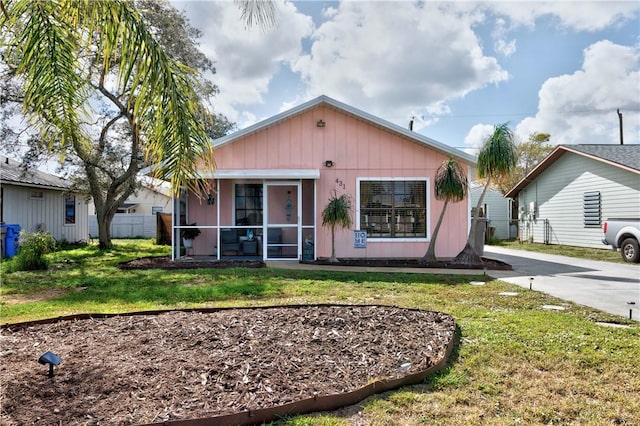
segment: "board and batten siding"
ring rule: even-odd
[[[494,234],[494,238],[502,240],[509,239],[509,229],[510,223],[509,214],[510,206],[509,199],[504,197],[502,193],[490,187],[487,191],[483,200],[483,204],[487,207],[486,215],[490,222],[488,226],[495,228]],[[471,206],[475,208],[480,197],[484,186],[473,188],[470,193]]]
[[[65,195],[63,191],[50,190],[37,187],[32,187],[3,184],[3,219],[6,224],[19,224],[22,230],[29,232],[35,232],[40,228],[51,234],[57,240],[65,240],[69,242],[87,241],[89,237],[88,228],[88,207],[83,197],[76,195],[76,223],[69,225],[65,224]],[[31,197],[33,192],[42,193],[42,198]]]
[[[639,175],[612,165],[567,152],[519,194],[519,205],[528,210],[530,202],[537,202],[536,220],[520,222],[520,236],[526,238],[533,237],[533,242],[544,243],[545,235],[544,222],[547,218],[549,225],[549,243],[594,248],[608,248],[601,243],[603,235],[601,226],[584,226],[583,197],[586,192],[600,191],[601,197],[602,223],[609,217],[640,217],[640,182]]]
[[[321,213],[334,189],[338,194],[347,193],[353,197],[354,227],[360,226],[357,211],[358,202],[356,198],[358,179],[375,178],[424,178],[428,183],[428,201],[427,238],[403,241],[369,241],[366,251],[353,247],[353,230],[336,230],[336,254],[343,257],[419,257],[426,252],[431,234],[444,203],[433,196],[433,179],[440,164],[449,158],[448,154],[409,139],[346,113],[327,106],[318,106],[224,145],[216,147],[214,155],[218,170],[277,169],[319,169],[320,177],[317,181],[316,204],[317,231],[315,244],[316,254],[321,257],[328,257],[331,251],[331,236],[327,228],[321,226]],[[453,257],[465,246],[468,232],[468,202],[450,203],[440,233],[447,236],[438,238],[436,250],[439,257]],[[224,189],[218,198],[221,208],[221,215],[230,214],[233,201],[224,199]],[[189,221],[200,210],[205,211],[211,207],[190,203]],[[327,168],[322,165],[329,160],[333,162],[333,167]],[[316,126],[319,119],[327,124],[323,127]],[[470,165],[461,160],[464,168]]]

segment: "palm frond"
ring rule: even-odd
[[[24,94],[23,111],[30,121],[40,128],[43,140],[50,148],[56,140],[65,146],[85,140],[80,123],[85,112],[83,105],[87,98],[87,86],[79,71],[76,29],[67,22],[56,18],[57,14],[66,13],[65,3],[49,2],[18,1],[10,4],[8,13],[9,17],[4,23],[3,32],[9,38],[2,38],[2,45],[7,46],[6,59],[17,65],[17,73],[24,76],[23,90]],[[17,27],[21,31],[13,31]]]
[[[241,12],[242,19],[243,19],[248,27],[256,25],[265,28],[270,28],[277,25],[277,9],[274,1],[267,0],[235,0],[235,1]]]
[[[434,181],[434,194],[437,199],[452,202],[457,202],[461,201],[466,197],[468,190],[468,184],[466,174],[460,165],[451,157],[444,161],[437,170]]]
[[[17,65],[18,72],[25,78],[25,107],[39,124],[44,137],[53,140],[59,139],[63,145],[73,143],[74,147],[85,140],[80,123],[88,95],[87,82],[79,63],[78,52],[94,43],[101,54],[105,73],[114,61],[119,61],[117,85],[122,93],[130,89],[126,113],[133,123],[133,131],[140,135],[135,139],[144,145],[133,147],[145,153],[147,162],[164,165],[156,170],[170,179],[175,195],[183,187],[200,194],[203,188],[197,184],[200,168],[212,172],[215,166],[211,144],[206,131],[206,121],[212,116],[198,101],[196,72],[170,58],[155,40],[139,13],[130,2],[114,0],[56,0],[44,1],[18,0],[9,4],[9,20],[3,21],[3,32],[2,45],[7,46],[7,58]]]
[[[484,143],[479,153],[477,164],[478,173],[480,178],[490,177],[495,178],[506,175],[514,169],[517,163],[517,150],[514,141],[514,136],[507,123],[505,123],[494,127],[494,131],[488,139]]]
[[[331,196],[327,205],[322,213],[322,226],[337,226],[345,229],[351,227],[352,224],[351,213],[352,206],[351,199],[348,194],[344,194],[338,197],[334,191]]]

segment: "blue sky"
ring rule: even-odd
[[[551,1],[436,2],[426,1],[299,1],[278,3],[278,27],[268,30],[245,28],[233,1],[172,1],[177,8],[184,10],[192,25],[202,30],[201,48],[216,62],[218,72],[210,78],[222,89],[214,107],[242,128],[323,94],[405,127],[413,116],[416,120],[415,131],[447,144],[473,153],[494,125],[508,122],[522,140],[535,131],[550,133],[552,144],[599,143],[619,143],[617,108],[623,113],[625,143],[639,143],[640,130],[640,3],[636,1]]]

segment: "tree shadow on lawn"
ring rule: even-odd
[[[150,270],[118,271],[109,275],[102,274],[91,277],[91,272],[85,270],[82,276],[77,279],[75,288],[65,294],[50,300],[58,303],[79,304],[88,302],[99,303],[117,303],[134,304],[144,302],[171,305],[181,303],[201,303],[226,301],[241,298],[246,299],[289,298],[296,295],[288,291],[285,286],[292,285],[292,281],[304,281],[295,285],[315,285],[321,287],[320,291],[327,291],[326,287],[344,284],[376,283],[409,285],[414,284],[457,285],[465,285],[474,280],[487,280],[491,278],[483,275],[429,274],[371,272],[320,271],[267,268],[254,269],[248,268],[237,268],[223,269],[210,268],[206,269],[174,270]]]

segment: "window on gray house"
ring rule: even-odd
[[[601,193],[598,191],[592,191],[588,192],[584,192],[583,197],[583,215],[584,227],[599,227],[602,225],[601,214]]]
[[[67,225],[76,224],[76,214],[75,195],[65,195],[65,224]]]

